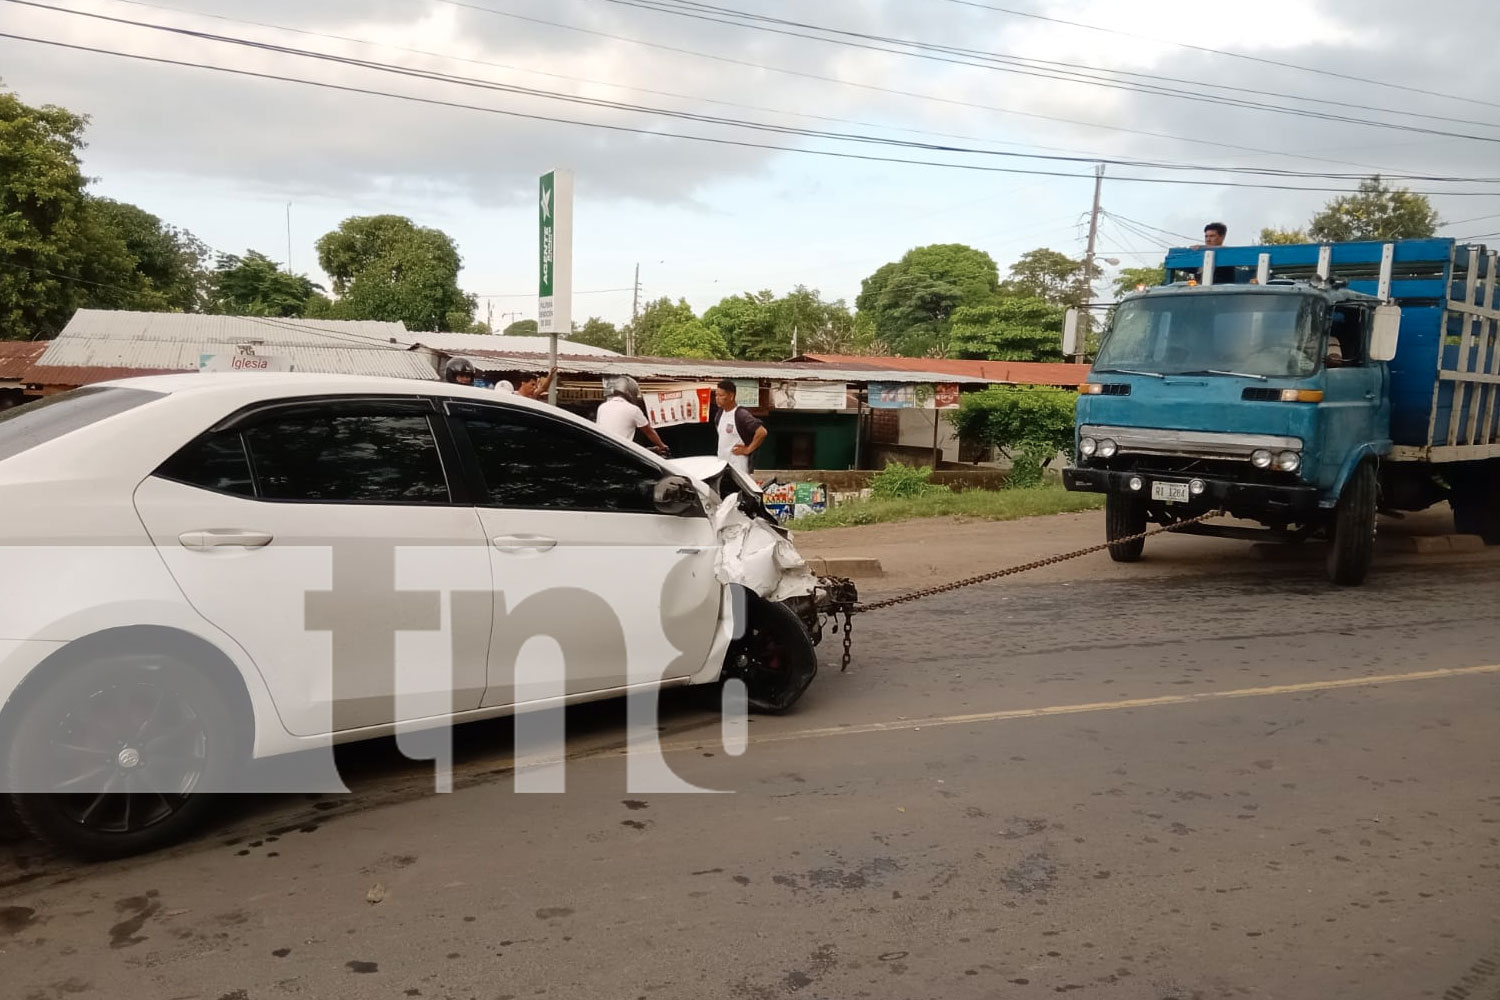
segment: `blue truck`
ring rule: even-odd
[[[1269,541],[1327,540],[1327,574],[1335,584],[1358,585],[1369,572],[1378,517],[1450,502],[1456,530],[1500,545],[1500,280],[1496,251],[1443,238],[1381,242],[1174,249],[1165,256],[1165,284],[1136,291],[1119,302],[1077,403],[1074,462],[1062,472],[1066,488],[1106,494],[1106,542],[1115,561],[1139,560],[1148,523],[1175,525],[1215,508],[1260,527],[1209,520],[1183,526],[1190,533]]]

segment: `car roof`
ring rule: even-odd
[[[201,395],[222,395],[226,389],[233,390],[237,397],[258,396],[270,400],[291,396],[326,395],[344,395],[352,393],[376,393],[390,395],[436,396],[547,409],[552,412],[566,412],[515,394],[443,382],[376,376],[281,372],[189,372],[176,374],[140,376],[93,384],[97,386],[138,389],[176,396]]]

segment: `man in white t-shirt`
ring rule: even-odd
[[[641,430],[652,441],[654,450],[663,455],[667,454],[668,449],[638,404],[641,398],[638,383],[632,378],[626,376],[615,380],[609,396],[600,406],[596,414],[596,424],[609,435],[626,442],[633,441],[637,430]]]
[[[715,400],[721,412],[717,422],[717,456],[748,477],[752,467],[751,455],[761,447],[768,433],[762,422],[737,404],[737,386],[732,380],[726,379],[719,383],[715,393]]]

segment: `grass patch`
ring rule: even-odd
[[[787,526],[796,532],[893,522],[932,517],[957,516],[996,521],[1097,509],[1103,506],[1104,498],[1101,494],[1068,492],[1060,485],[1048,485],[1033,488],[998,490],[935,491],[918,497],[899,499],[875,499],[852,501],[819,514],[810,515],[787,522]]]

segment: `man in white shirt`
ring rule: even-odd
[[[721,412],[717,422],[717,455],[732,467],[748,476],[752,468],[750,456],[761,447],[768,433],[762,422],[737,404],[737,386],[731,379],[725,379],[719,383],[715,393],[715,400]]]
[[[668,449],[639,405],[641,396],[638,384],[632,377],[624,376],[615,380],[609,396],[600,406],[596,414],[596,424],[609,435],[626,442],[633,441],[637,430],[641,430],[652,441],[654,450],[663,455],[667,454]]]

